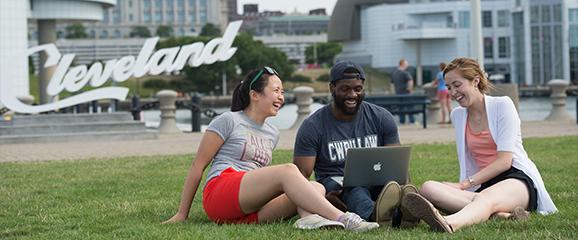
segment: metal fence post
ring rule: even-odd
[[[191,110],[191,122],[192,132],[200,132],[201,130],[201,98],[196,92],[192,95],[191,100],[193,107]]]
[[[140,113],[141,111],[139,105],[140,107],[140,100],[139,98],[136,94],[132,96],[131,101],[131,111],[133,118],[133,120],[139,121],[140,119]]]

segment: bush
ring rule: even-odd
[[[169,84],[168,85],[167,81],[160,79],[153,79],[146,81],[143,84],[144,89],[145,88],[154,89],[162,89],[167,88]]]
[[[193,87],[192,81],[182,80],[172,80],[174,81],[170,81],[170,89],[180,92],[189,92],[197,90],[194,86]]]
[[[319,78],[315,79],[320,82],[329,82],[330,80],[330,75],[328,73],[324,73],[326,74],[323,74],[317,77]]]
[[[291,77],[289,81],[294,82],[311,82],[311,78],[309,77],[297,74]]]

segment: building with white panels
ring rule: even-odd
[[[174,36],[193,36],[198,35],[205,24],[211,23],[219,27],[224,30],[229,21],[228,16],[229,12],[227,0],[119,0],[115,6],[102,11],[99,17],[102,21],[94,22],[82,22],[90,39],[110,39],[129,38],[132,28],[136,26],[146,26],[154,37],[158,26],[168,26],[172,28]],[[64,22],[57,25],[57,38],[64,38],[66,33],[65,29],[71,22]],[[31,39],[35,40],[37,35],[36,26],[32,23],[29,27]]]
[[[74,20],[91,21],[98,21],[102,19],[103,11],[115,5],[117,0],[30,0],[26,1],[20,0],[1,0],[0,6],[0,106],[3,106],[5,100],[18,98],[30,95],[29,91],[28,68],[28,41],[27,26],[29,22],[37,22],[39,31],[38,32],[39,44],[50,43],[56,41],[56,35],[55,31],[57,22]],[[48,82],[48,78],[54,70],[53,68],[42,68],[39,74],[41,89],[45,89]],[[45,91],[41,91],[41,101],[49,101],[48,97]]]
[[[447,62],[456,57],[473,55],[470,45],[470,2],[455,0],[389,0],[339,0],[336,5],[330,22],[328,35],[329,41],[338,41],[343,43],[343,51],[337,58],[350,60],[389,72],[396,68],[400,59],[407,59],[413,67],[421,66],[424,84],[434,78],[440,62]],[[481,0],[482,28],[485,70],[490,74],[501,74],[505,76],[505,80],[523,85],[543,85],[552,79],[569,79],[578,85],[578,0]]]

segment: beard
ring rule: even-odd
[[[332,93],[333,100],[336,107],[338,109],[344,114],[347,115],[353,115],[357,114],[358,111],[364,98],[364,94],[359,94],[356,98],[338,97],[337,97],[335,93]],[[348,100],[355,100],[357,105],[353,108],[348,107],[345,102]]]

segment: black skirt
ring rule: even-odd
[[[531,211],[535,211],[537,208],[537,191],[531,178],[522,171],[516,168],[512,167],[510,169],[504,172],[482,184],[475,192],[480,192],[485,189],[495,184],[504,180],[512,178],[520,180],[525,183],[529,193],[529,202],[527,210]]]

